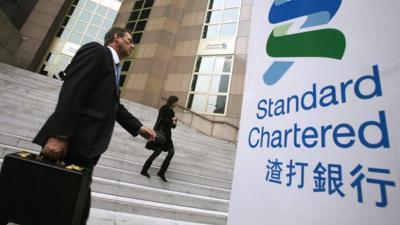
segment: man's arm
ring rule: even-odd
[[[127,131],[132,135],[135,136],[139,135],[139,134],[146,139],[150,140],[154,140],[156,135],[154,131],[150,128],[146,127],[135,117],[121,104],[119,102],[119,105],[117,115],[117,122]]]

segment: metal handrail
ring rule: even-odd
[[[183,106],[179,104],[177,104],[178,107],[184,109],[182,110],[188,111],[193,114],[209,122],[214,123],[222,124],[230,126],[238,130],[240,128],[228,122],[222,121],[215,121],[208,118],[194,111]],[[162,96],[161,98],[164,100],[167,100],[167,98]]]

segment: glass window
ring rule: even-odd
[[[131,63],[131,61],[124,61],[122,66],[121,71],[129,71]]]
[[[194,75],[192,85],[192,91],[201,92],[209,92],[210,88],[211,76],[207,75]]]
[[[216,10],[218,11],[210,11],[207,13],[206,22],[207,23],[220,23],[222,19],[222,11],[220,10]]]
[[[93,24],[97,24],[98,25],[102,24],[103,20],[103,17],[96,15],[95,14],[92,18],[91,23]]]
[[[138,22],[137,23],[137,24],[135,28],[135,31],[142,31],[146,28],[145,27],[147,21],[140,21]]]
[[[223,68],[223,72],[226,72],[227,73],[231,72],[232,66],[232,56],[226,56],[225,59]]]
[[[67,29],[65,29],[62,33],[60,39],[62,40],[66,40],[64,41],[68,40],[69,34],[70,36],[71,31]]]
[[[140,19],[145,19],[149,18],[150,13],[150,9],[145,10],[141,11]]]
[[[140,41],[143,33],[134,33],[133,36],[133,42],[134,44],[138,44]]]
[[[154,0],[146,0],[144,6],[144,8],[148,8],[153,6]]]
[[[130,16],[129,21],[136,20],[137,20],[139,15],[140,11],[133,11]]]
[[[61,26],[57,32],[56,37],[60,38],[63,32],[64,32],[64,28],[62,27]]]
[[[76,8],[74,12],[71,16],[74,18],[78,18],[80,14],[80,13],[82,10],[78,8]]]
[[[199,57],[197,61],[196,66],[195,72],[207,73],[207,72],[209,73],[213,71],[214,63],[214,57],[212,56],[202,56],[204,57]]]
[[[224,10],[223,21],[223,22],[236,21],[238,20],[239,10],[238,8],[234,8],[232,9],[228,9]]]
[[[106,32],[106,30],[102,29],[100,29],[98,34],[97,39],[103,40]]]
[[[66,29],[68,29],[72,30],[73,25],[74,26],[76,19],[72,18],[71,17],[66,27]]]
[[[144,1],[136,1],[133,9],[141,9]]]
[[[106,16],[107,10],[107,8],[101,5],[99,5],[96,10],[96,14],[103,16]]]
[[[113,21],[106,19],[105,19],[103,23],[102,27],[108,29],[112,27]]]
[[[218,57],[216,57],[215,64],[213,72],[215,73],[219,73],[223,72],[224,62],[225,62],[225,58],[223,55],[222,57],[220,56]]]
[[[84,8],[88,10],[93,12],[96,8],[97,4],[92,1],[89,0],[89,2],[88,0]]]
[[[191,94],[189,98],[188,107],[194,111],[201,112],[205,112],[205,111],[207,104],[207,95],[199,95]]]
[[[74,30],[75,31],[82,33],[84,33],[86,28],[88,24],[82,21],[77,21],[75,25]]]
[[[71,7],[68,12],[67,15],[71,16],[74,12],[75,8],[76,7]]]
[[[82,45],[87,43],[95,41],[95,38],[88,36],[85,35],[82,40],[81,43]]]
[[[91,25],[93,26],[89,26],[86,32],[86,34],[92,36],[92,37],[96,37],[98,33],[99,29],[100,28],[96,28],[98,27]]]
[[[64,22],[63,20],[62,26],[64,26],[64,27],[68,24],[70,17],[66,16],[68,17],[65,17]]]
[[[78,33],[74,32],[72,32],[71,35],[68,40],[71,42],[78,44],[80,44],[80,41],[82,37],[82,35]]]
[[[222,24],[221,26],[220,37],[226,37],[235,36],[236,34],[236,23],[231,23],[227,24]]]
[[[117,11],[109,9],[108,11],[107,18],[112,19],[110,20],[114,20],[117,15]]]
[[[85,10],[83,10],[80,15],[79,19],[80,19],[86,22],[90,22],[89,21],[92,15],[91,13]]]
[[[203,36],[201,37],[205,38],[209,38],[216,37],[218,36],[218,29],[219,25],[208,25],[206,27],[205,25],[203,32]]]
[[[226,2],[225,7],[228,8],[235,7],[239,7],[240,5],[240,0],[226,0]]]
[[[214,75],[212,79],[212,81],[210,91],[214,93],[227,93],[229,85],[229,75]]]
[[[80,7],[84,7],[83,6],[87,0],[79,0],[77,5]]]
[[[134,22],[129,22],[128,24],[127,22],[126,29],[127,29],[131,31],[133,31],[134,28],[136,23]]]
[[[223,6],[225,0],[210,0],[209,5],[209,9],[221,9]]]

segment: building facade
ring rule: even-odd
[[[242,101],[250,19],[251,1],[240,0],[124,0],[114,25],[128,28],[133,32],[136,48],[129,58],[125,60],[124,79],[122,86],[122,96],[127,99],[154,107],[158,107],[163,104],[169,95],[177,95],[180,100],[180,107],[177,111],[179,119],[204,133],[235,142],[237,135]]]

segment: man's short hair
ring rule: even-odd
[[[127,29],[119,27],[113,27],[105,34],[104,41],[104,45],[106,46],[112,43],[114,40],[115,35],[117,35],[119,37],[124,37],[125,35],[125,33],[129,33],[132,36],[131,32]]]

